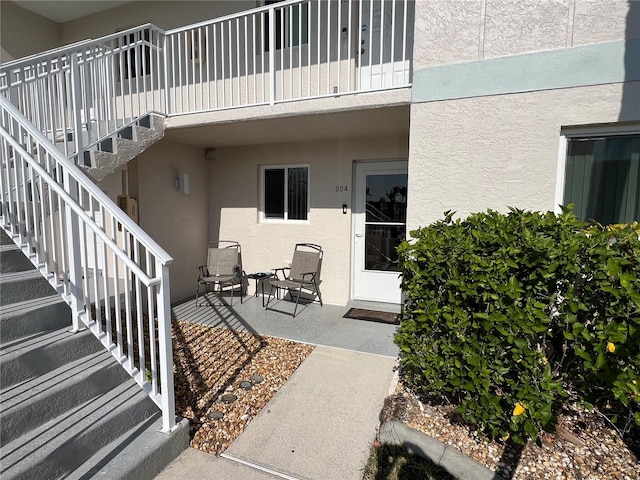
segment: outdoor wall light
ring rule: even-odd
[[[343,204],[342,207],[343,214],[347,214],[347,204]]]
[[[176,189],[180,191],[180,193],[187,194],[189,194],[189,177],[188,173],[180,173],[176,179],[175,182]]]

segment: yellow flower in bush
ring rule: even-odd
[[[519,402],[517,402],[513,411],[513,416],[518,416],[522,414],[525,410],[525,407]]]
[[[616,348],[614,344],[612,342],[608,342],[607,345],[607,349],[610,353],[614,353]]]

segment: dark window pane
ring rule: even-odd
[[[640,219],[640,136],[620,136],[605,138],[577,139],[569,140],[565,180],[564,204],[575,203],[574,213],[583,220],[593,219],[603,224],[629,223]]]
[[[405,226],[394,226],[366,225],[365,230],[365,270],[392,271],[399,271],[398,260],[398,256],[396,250],[397,246],[405,239]]]
[[[284,218],[284,169],[266,169],[264,175],[265,183],[264,187],[265,193],[265,218]]]
[[[366,222],[387,222],[406,223],[407,174],[371,174],[366,176]]]
[[[302,15],[300,15],[300,5],[280,7],[275,10],[275,30],[274,34],[275,46],[277,50],[281,49],[283,45],[286,48],[308,43],[308,25],[309,17],[308,4],[302,4]],[[269,12],[265,12],[264,46],[267,53],[270,49],[269,40]],[[270,5],[279,3],[284,0],[266,0],[264,5]]]
[[[288,219],[297,220],[306,220],[307,216],[308,168],[304,167],[288,168]]]

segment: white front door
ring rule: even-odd
[[[363,0],[360,38],[361,46],[359,60],[358,85],[359,90],[382,89],[408,85],[409,79],[410,66],[409,55],[405,44],[402,40],[412,33],[407,31],[406,25],[403,19],[404,15],[413,15],[409,11],[409,4],[402,1],[395,1]]]
[[[355,176],[355,194],[353,214],[353,290],[352,295],[354,299],[401,304],[401,293],[396,248],[406,235],[407,160],[397,161],[365,162],[356,163]]]

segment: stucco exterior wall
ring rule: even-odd
[[[349,139],[227,148],[216,150],[216,159],[211,162],[209,178],[209,234],[212,239],[238,240],[243,246],[243,266],[247,273],[266,271],[290,263],[295,243],[304,242],[320,244],[324,251],[321,292],[326,303],[342,305],[348,301],[351,271],[351,233],[352,173],[354,160],[390,159],[407,158],[407,136],[386,137]],[[283,165],[287,164],[308,164],[310,168],[310,211],[308,224],[264,223],[259,222],[260,167],[264,165]],[[348,186],[348,191],[336,192],[336,186]],[[348,204],[348,214],[342,214],[342,204]],[[251,281],[250,293],[254,287]]]
[[[171,297],[173,301],[194,295],[197,276],[197,267],[202,264],[202,255],[206,255],[207,243],[208,170],[209,166],[204,157],[202,149],[171,142],[165,139],[152,146],[128,165],[130,188],[130,195],[138,199],[139,205],[139,225],[175,259],[170,266]],[[175,189],[175,181],[179,173],[187,173],[189,177],[189,194],[184,194]]]
[[[22,8],[10,1],[4,0],[0,2],[0,62],[6,62],[60,46],[61,36],[60,25],[39,15]]]
[[[459,63],[537,51],[568,48],[578,46],[640,37],[640,2],[624,0],[538,0],[524,1],[502,0],[431,0],[416,2],[414,69],[438,65]]]
[[[624,105],[640,105],[640,82],[622,83],[460,99],[436,102],[414,103],[411,107],[411,123],[408,204],[409,229],[426,225],[442,217],[444,210],[455,210],[460,217],[490,208],[505,212],[507,206],[537,210],[552,210],[561,199],[556,198],[556,179],[558,168],[561,128],[579,125],[602,125],[619,122],[635,122],[640,130],[640,109],[624,109]]]

